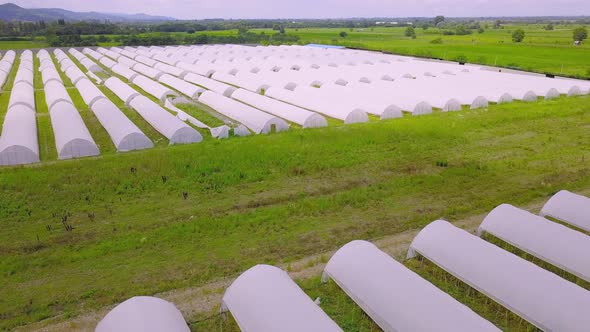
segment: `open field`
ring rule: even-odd
[[[222,278],[232,278],[256,263],[287,264],[303,257],[335,249],[353,239],[373,239],[421,227],[437,218],[456,220],[487,212],[500,203],[524,204],[545,198],[560,189],[581,190],[589,189],[590,96],[527,103],[516,102],[477,110],[446,113],[319,129],[294,130],[279,134],[230,139],[222,142],[211,139],[200,144],[155,148],[151,150],[119,154],[107,150],[99,157],[22,167],[0,169],[0,217],[3,229],[0,235],[0,283],[8,286],[0,290],[1,329],[9,329],[53,317],[60,320],[119,302],[131,296],[203,285]],[[328,311],[348,331],[374,331],[371,320],[350,318],[363,316],[337,289],[321,290],[309,279],[302,284],[312,296],[321,292]],[[353,316],[338,314],[340,308],[349,308]],[[508,320],[508,326],[518,330],[520,322]],[[74,226],[72,231],[65,230],[64,223]],[[83,117],[89,127],[92,119]]]
[[[335,44],[352,47],[390,52],[400,54],[439,58],[447,60],[466,60],[466,62],[517,68],[529,71],[559,73],[576,76],[590,78],[590,45],[586,43],[580,47],[573,46],[572,33],[573,26],[559,26],[553,31],[545,31],[541,25],[509,25],[501,29],[487,29],[482,35],[475,32],[471,35],[459,36],[455,35],[443,36],[438,29],[431,28],[427,30],[416,28],[417,39],[413,39],[404,36],[405,28],[380,28],[349,31],[345,29],[301,29],[297,31],[287,31],[301,37],[302,43],[316,43]],[[525,40],[521,43],[514,43],[511,39],[512,30],[522,28],[526,34]],[[434,44],[430,42],[438,38],[442,38],[442,44]],[[340,31],[346,31],[348,35],[345,39],[339,36]]]

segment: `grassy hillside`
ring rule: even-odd
[[[487,109],[447,113],[319,129],[297,129],[275,135],[234,138],[223,141],[209,140],[199,144],[165,147],[122,154],[109,152],[97,158],[43,163],[35,166],[0,169],[0,284],[9,286],[0,288],[0,330],[56,316],[68,317],[126,299],[130,296],[204,284],[222,277],[233,277],[256,263],[277,264],[339,247],[352,239],[370,239],[421,227],[438,217],[450,220],[488,211],[504,201],[517,205],[548,196],[562,188],[577,190],[589,187],[590,96],[545,101],[494,105]]]

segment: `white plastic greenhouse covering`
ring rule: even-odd
[[[57,81],[49,81],[44,87],[46,103],[48,108],[48,111],[51,112],[53,107],[58,103],[63,102],[68,103],[73,105],[73,104],[67,91],[62,83]]]
[[[105,81],[104,85],[116,95],[128,106],[132,99],[140,95],[140,93],[132,88],[116,77],[111,77]]]
[[[130,68],[131,68],[139,63],[124,56],[122,56],[117,59],[118,64],[119,63],[127,66]]]
[[[119,75],[123,77],[129,81],[132,81],[135,77],[139,75],[138,73],[132,70],[128,67],[124,65],[120,64],[116,64],[110,68],[114,73]]]
[[[576,276],[590,282],[590,237],[580,232],[507,204],[502,204],[490,212],[479,227],[478,234],[488,233],[536,257]]]
[[[419,254],[457,278],[479,291],[544,331],[586,331],[590,323],[588,312],[590,305],[590,292],[540,267],[452,225],[446,221],[437,220],[425,227],[414,239],[408,251],[408,259]]]
[[[543,207],[539,215],[553,218],[565,223],[579,228],[590,233],[590,198],[570,192],[566,190],[561,190],[553,196],[551,198]]]
[[[131,82],[149,94],[163,102],[167,96],[178,96],[178,94],[166,87],[161,84],[146,77],[141,75],[137,75]]]
[[[83,51],[83,53],[92,58],[96,60],[98,60],[102,58],[103,56],[102,54],[98,52],[88,48],[84,48]]]
[[[61,82],[55,80],[51,80],[44,86],[46,102],[48,109],[55,138],[55,142],[58,154],[58,159],[67,159],[98,155],[99,149],[91,136],[78,111],[74,106],[67,91]],[[78,77],[75,71],[82,72],[75,66],[69,68],[65,73],[70,77]],[[88,80],[82,73],[84,79]],[[75,81],[78,82],[81,78]]]
[[[106,67],[110,69],[117,65],[117,62],[114,61],[107,57],[103,57],[101,58],[100,58],[99,62]]]
[[[265,95],[273,98],[326,115],[333,118],[342,120],[345,123],[369,122],[368,116],[364,110],[340,102],[334,101],[334,103],[326,102],[325,100],[317,99],[301,93],[302,90],[291,91],[286,89],[276,87],[272,87],[265,91]]]
[[[196,100],[201,93],[205,91],[204,89],[168,74],[163,74],[165,75],[160,76],[159,81],[160,82],[169,86],[187,96],[191,98]]]
[[[96,327],[95,332],[191,332],[181,313],[173,304],[164,300],[155,297],[139,296],[127,300],[117,306],[112,310],[100,321]]]
[[[129,105],[134,109],[153,127],[164,136],[169,139],[170,144],[186,144],[199,142],[203,139],[199,132],[192,128],[146,97],[142,96],[137,96],[130,101]]]
[[[34,163],[39,161],[39,150],[37,132],[36,112],[33,86],[27,82],[22,81],[13,85],[6,112],[0,137],[0,165],[13,165]],[[11,68],[14,61],[13,52],[9,51],[5,56],[2,61],[10,63]],[[18,69],[17,74],[21,71],[29,71],[27,61],[22,61]]]
[[[283,270],[272,266],[264,265],[256,265],[240,275],[227,289],[222,300],[222,311],[230,311],[242,332],[301,332],[305,331],[338,332],[342,331],[335,322],[330,319],[321,308],[312,301]]]
[[[228,97],[236,90],[236,88],[226,84],[205,77],[194,73],[189,73],[182,78],[187,81],[195,84],[222,95]]]
[[[154,146],[151,140],[132,122],[125,116],[117,106],[108,99],[104,98],[95,102],[92,107],[92,110],[108,133],[116,147],[117,151],[121,152],[151,148]]]
[[[212,108],[218,112],[243,124],[253,131],[257,134],[265,134],[271,132],[273,128],[278,132],[290,129],[289,125],[283,120],[274,116],[232,99],[211,91],[206,91],[200,95],[199,100],[202,103]]]
[[[0,165],[15,165],[39,162],[39,151],[37,135],[36,116],[35,111],[24,105],[16,105],[9,108],[5,115],[0,140]]]
[[[72,84],[76,84],[79,80],[83,79],[87,79],[86,75],[76,66],[71,66],[66,69],[63,67],[61,68],[64,73],[70,78]]]
[[[31,109],[31,110],[35,110],[35,102],[34,91],[33,87],[29,84],[25,82],[21,82],[13,85],[10,98],[7,110],[14,106],[19,105],[24,105]],[[19,67],[18,71],[19,70],[27,70]]]
[[[304,128],[310,128],[323,127],[327,126],[327,122],[325,118],[318,114],[268,97],[243,89],[238,89],[230,96],[232,98],[266,112],[300,125]]]
[[[187,73],[188,75],[188,71],[179,68],[168,64],[157,62],[154,67],[155,69],[169,74],[178,77],[184,77]]]
[[[93,104],[99,100],[106,98],[102,92],[88,79],[80,79],[75,86],[76,87],[85,103],[92,109]]]
[[[164,74],[164,73],[160,71],[141,63],[138,63],[134,65],[130,68],[135,71],[152,79],[156,79],[157,80],[160,76]]]
[[[62,80],[59,74],[52,62],[51,66],[47,65],[47,67],[42,70],[41,69],[42,82],[45,86],[46,85],[51,81],[53,80],[59,82],[57,83],[63,84]]]
[[[379,249],[371,243],[364,241],[352,241],[338,250],[328,262],[324,270],[324,282],[327,276],[334,280],[344,291],[356,303],[386,332],[400,332],[453,331],[457,332],[486,331],[501,331],[492,324],[476,314],[470,309],[436,287]]]
[[[154,60],[142,55],[139,55],[134,58],[135,61],[142,63],[150,67],[154,67],[154,65],[158,62]]]
[[[50,116],[55,138],[55,141],[58,153],[58,159],[67,159],[90,156],[94,156],[99,154],[99,150],[84,123],[78,111],[71,103],[60,101],[51,108],[50,112]]]

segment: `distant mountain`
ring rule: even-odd
[[[34,22],[41,21],[45,21],[49,22],[61,19],[68,21],[103,21],[107,20],[113,22],[126,22],[171,21],[175,18],[160,16],[153,16],[145,14],[126,14],[110,13],[88,12],[75,12],[57,8],[23,8],[17,5],[10,3],[0,5],[0,20],[7,21],[29,21]]]

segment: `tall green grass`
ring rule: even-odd
[[[121,154],[105,154],[99,159],[84,159],[0,169],[0,284],[11,286],[0,288],[1,328],[9,329],[48,317],[69,316],[118,302],[134,295],[155,293],[183,287],[195,287],[223,277],[232,277],[257,263],[278,264],[337,248],[353,239],[371,239],[421,227],[438,218],[453,220],[487,212],[501,203],[523,204],[550,196],[561,189],[578,190],[590,187],[589,152],[590,96],[536,102],[493,105],[486,109],[446,113],[316,129],[295,129],[283,133],[168,147]],[[74,229],[64,229],[63,219]]]

